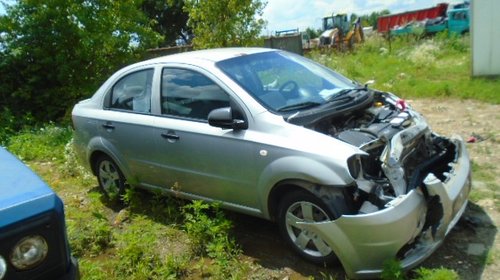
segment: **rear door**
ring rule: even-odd
[[[151,183],[151,176],[154,165],[151,161],[152,156],[155,152],[154,134],[154,116],[151,115],[151,98],[153,89],[153,85],[154,68],[146,68],[130,72],[118,80],[112,87],[106,96],[104,105],[105,109],[99,117],[98,124],[99,133],[106,142],[105,144],[119,162],[120,166],[129,170],[133,177],[129,178],[130,184],[145,183]]]

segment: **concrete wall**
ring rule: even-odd
[[[472,76],[495,76],[500,75],[500,0],[471,0],[471,29],[472,51]]]

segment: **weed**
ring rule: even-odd
[[[151,193],[139,190],[132,186],[126,187],[126,189],[122,199],[124,203],[128,205],[131,211],[135,213],[146,214],[156,221],[166,224],[176,224],[183,220],[182,211],[179,210],[185,203],[185,201],[171,196],[167,196],[159,191]],[[144,203],[144,201],[148,201],[148,203]]]
[[[89,215],[87,211],[86,213],[74,218],[68,220],[68,229],[69,241],[71,245],[72,251],[75,256],[82,256],[86,255],[91,256],[95,256],[101,253],[105,249],[109,247],[112,239],[112,232],[110,224],[106,217],[101,212],[93,212]]]
[[[83,279],[96,280],[104,280],[109,279],[109,275],[102,268],[99,264],[99,262],[96,262],[90,261],[86,259],[80,259],[79,262],[79,267],[81,274],[81,278]]]
[[[115,232],[113,241],[118,259],[116,266],[116,271],[118,278],[127,279],[177,279],[182,276],[186,272],[188,265],[189,255],[183,254],[174,255],[171,251],[163,255],[161,250],[157,250],[163,246],[161,241],[165,239],[165,233],[163,224],[156,223],[141,215],[136,215],[132,217],[134,222],[124,226],[120,232]]]
[[[413,279],[416,280],[457,280],[459,279],[458,274],[453,270],[447,269],[440,267],[442,268],[431,269],[422,267],[415,270],[417,277]]]
[[[52,123],[49,124],[41,128],[35,129],[37,128],[26,129],[15,135],[10,138],[7,148],[23,160],[51,161],[64,162],[64,148],[66,144],[70,139],[72,135],[72,132],[70,128],[59,127]]]
[[[496,249],[490,249],[486,254],[484,262],[486,263],[484,264],[490,265],[495,263],[495,261],[497,254],[495,250]]]
[[[234,240],[229,237],[228,233],[232,226],[231,221],[225,218],[223,213],[220,209],[218,204],[208,204],[202,201],[196,200],[189,204],[185,205],[182,209],[185,217],[185,228],[187,233],[190,238],[192,252],[196,255],[207,256],[214,259],[219,269],[217,273],[224,275],[231,274],[230,268],[237,264],[236,256],[241,252]]]
[[[74,148],[73,137],[64,146],[64,164],[60,166],[59,170],[63,175],[67,176],[76,177],[80,177],[84,180],[93,180],[94,176],[78,162],[77,156]]]
[[[386,260],[383,264],[383,270],[381,274],[381,279],[386,280],[401,280],[406,279],[406,275],[401,266],[401,264],[398,260],[394,259],[389,259],[391,260]]]

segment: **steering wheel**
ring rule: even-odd
[[[292,80],[290,80],[284,83],[284,84],[280,86],[279,91],[280,93],[284,93],[288,94],[292,93],[297,92],[299,88],[298,84],[294,81]]]

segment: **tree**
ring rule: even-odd
[[[247,46],[254,45],[262,29],[265,25],[265,21],[261,19],[256,19],[256,16],[261,16],[266,3],[259,0],[184,0],[185,4],[184,8],[189,14],[188,26],[192,28],[194,34],[193,45],[197,48],[229,47],[234,46]]]
[[[310,27],[307,27],[305,31],[305,32],[308,36],[310,39],[317,38],[321,35],[322,31],[321,29],[314,29]]]
[[[38,121],[57,120],[67,114],[76,101],[89,96],[106,77],[120,67],[137,59],[142,50],[156,45],[161,38],[151,28],[148,20],[140,10],[141,0],[125,0],[121,1],[107,0],[19,0],[6,9],[6,15],[0,16],[0,105],[20,114],[31,113]]]
[[[176,45],[176,40],[181,39],[185,42],[190,42],[190,38],[192,37],[192,30],[186,25],[190,15],[184,10],[184,0],[145,0],[142,4],[142,10],[148,18],[152,20],[153,29],[164,37],[164,41],[160,43],[159,47],[171,46]]]
[[[390,13],[390,11],[386,9],[385,9],[378,12],[373,12],[368,16],[363,16],[365,17],[364,19],[367,24],[374,27],[374,29],[377,29],[378,19],[378,17],[391,14]]]

